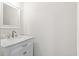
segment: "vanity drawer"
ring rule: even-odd
[[[32,47],[31,49],[25,48],[23,48],[19,50],[17,49],[19,51],[16,51],[16,50],[11,53],[10,55],[13,56],[32,56],[33,54],[32,50],[33,51]]]

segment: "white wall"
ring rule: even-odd
[[[1,2],[0,3],[0,25],[4,24],[3,23],[3,7],[1,6],[3,6]]]
[[[77,55],[76,48],[76,3],[54,3],[56,2],[52,3],[53,2],[49,3],[39,2],[40,3],[35,2],[37,3],[26,2],[28,3],[24,3],[24,7],[23,18],[22,17],[23,21],[23,26],[24,30],[23,28],[25,34],[33,34],[31,35],[35,36],[34,43],[34,55],[41,55],[39,56],[43,55],[41,56],[46,55],[44,56],[49,55],[49,56],[51,55],[55,56],[68,55],[68,56]]]
[[[77,54],[79,57],[79,1],[77,4]]]

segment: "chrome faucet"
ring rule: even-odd
[[[16,37],[15,36],[16,31],[12,31],[12,38]]]

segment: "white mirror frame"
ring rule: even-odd
[[[4,25],[4,24],[0,26],[0,28],[5,28],[9,27],[14,28],[20,28],[20,22],[21,24],[20,20],[19,20],[19,25]],[[20,7],[15,7],[17,6],[10,4],[12,3],[6,2],[5,2],[1,4],[6,4],[12,7],[17,9],[19,12],[20,13]],[[19,13],[19,19],[20,19],[20,15]]]

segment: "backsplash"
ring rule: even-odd
[[[3,39],[8,38],[9,35],[11,38],[12,34],[12,31],[16,31],[17,37],[20,33],[20,29],[18,28],[0,28],[0,39]]]

